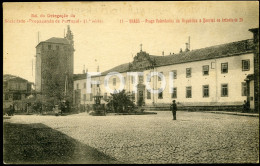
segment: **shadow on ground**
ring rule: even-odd
[[[40,123],[30,124],[16,124],[4,122],[3,127],[3,157],[4,163],[9,164],[106,164],[113,164],[122,163],[115,159],[103,153],[72,138],[60,132]]]

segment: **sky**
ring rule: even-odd
[[[236,41],[253,38],[252,33],[247,29],[259,27],[259,2],[256,1],[204,2],[184,2],[29,2],[3,3],[3,60],[4,64],[3,69],[4,74],[12,74],[26,79],[32,82],[35,80],[35,62],[36,46],[39,42],[44,41],[52,37],[64,37],[64,31],[69,24],[74,36],[74,74],[82,73],[84,66],[90,72],[96,72],[98,64],[101,72],[108,70],[111,68],[124,63],[132,62],[134,57],[140,50],[140,44],[142,44],[142,50],[152,55],[162,56],[162,51],[166,55],[179,52],[180,48],[185,49],[185,45],[190,35],[190,48],[193,50]],[[156,19],[162,19],[173,20],[173,23],[156,23]],[[129,19],[139,20],[141,23],[129,23]],[[53,20],[55,23],[44,23],[39,21]],[[234,19],[233,22],[223,22],[223,19]],[[61,18],[57,18],[56,15],[68,15],[68,17]],[[212,21],[203,23],[203,18]],[[99,21],[99,23],[92,23],[93,20]],[[74,20],[69,23],[65,20]],[[124,23],[119,23],[121,19]],[[175,22],[178,18],[179,23]],[[201,18],[202,22],[198,22]],[[234,22],[235,18],[238,22]]]

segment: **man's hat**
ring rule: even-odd
[[[174,102],[175,102],[175,100],[171,101]]]

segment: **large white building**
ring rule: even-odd
[[[164,56],[155,56],[141,50],[136,55],[132,63],[122,64],[102,73],[101,76],[92,77],[92,80],[100,80],[100,85],[91,85],[91,93],[87,93],[86,74],[77,75],[74,79],[74,104],[79,104],[84,105],[89,104],[93,104],[93,97],[99,93],[106,99],[110,94],[104,86],[105,82],[105,77],[111,72],[119,72],[124,77],[125,83],[124,89],[130,94],[133,94],[133,99],[137,104],[141,97],[147,107],[168,107],[172,100],[176,100],[180,106],[194,106],[213,107],[218,108],[222,106],[227,107],[242,106],[245,99],[249,100],[251,109],[255,108],[254,80],[247,81],[245,80],[254,74],[254,68],[255,44],[253,39],[240,41],[204,48],[190,51],[188,46],[185,51],[175,54]],[[165,76],[166,84],[164,92],[156,94],[149,92],[146,82],[147,76],[152,72],[160,72]],[[119,89],[121,84],[118,76],[112,75],[108,82],[109,89]],[[148,81],[151,88],[156,90],[161,87],[162,80],[155,75]],[[133,93],[134,87],[134,77],[127,75],[127,72],[143,72],[145,75],[137,77],[137,92]],[[173,71],[173,80],[170,80],[169,73]],[[172,93],[170,93],[170,83],[173,82]]]

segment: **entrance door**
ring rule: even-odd
[[[143,99],[144,94],[143,96],[143,90],[140,90],[138,93],[138,99],[137,103],[138,101],[138,106],[142,106],[143,101],[144,103],[144,97]]]
[[[137,87],[137,101],[136,102],[138,106],[142,106],[142,105],[145,101],[145,97],[144,99],[145,93],[145,85],[141,84],[138,84]]]
[[[254,103],[254,82],[255,81],[251,80],[249,86],[249,97],[250,105],[250,109],[254,109],[255,108]]]

